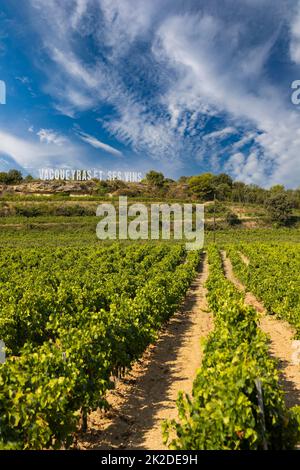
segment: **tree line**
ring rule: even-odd
[[[146,176],[144,181],[152,185],[161,190],[166,189],[173,184],[184,186],[188,194],[202,201],[210,201],[215,198],[220,201],[228,201],[249,204],[265,204],[268,199],[272,196],[285,194],[293,208],[300,208],[300,187],[296,189],[286,189],[283,185],[279,185],[272,186],[269,190],[254,184],[248,184],[238,181],[234,181],[230,175],[223,173],[216,175],[209,173],[205,173],[198,175],[189,177],[183,176],[176,182],[167,178],[161,173],[151,170]]]
[[[282,185],[278,184],[266,189],[254,184],[248,184],[238,181],[234,181],[230,175],[223,173],[216,175],[209,173],[205,173],[195,176],[179,178],[177,184],[185,186],[189,195],[193,198],[203,202],[215,200],[227,202],[234,202],[244,204],[248,204],[263,205],[269,214],[270,220],[280,225],[288,225],[292,219],[292,210],[300,208],[300,188],[294,189],[287,189]],[[167,187],[171,184],[176,182],[165,178],[163,174],[155,171],[150,171],[146,176],[145,181],[159,190]]]
[[[126,183],[118,180],[110,181],[95,181],[97,187],[96,192],[104,196],[115,191],[128,196],[153,196],[168,199],[190,199],[194,201],[203,202],[215,200],[223,202],[230,202],[244,204],[248,204],[263,205],[267,210],[271,219],[282,224],[288,224],[291,218],[292,209],[300,209],[300,187],[296,189],[287,189],[282,185],[276,185],[266,189],[254,184],[249,184],[239,181],[234,181],[230,175],[223,173],[217,175],[210,173],[204,173],[193,176],[182,176],[177,181],[165,177],[163,173],[151,169],[146,175],[141,183]],[[9,185],[17,185],[23,182],[40,181],[34,179],[30,174],[24,178],[20,170],[12,169],[7,172],[0,172],[0,184]]]

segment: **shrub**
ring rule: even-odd
[[[277,192],[271,195],[266,202],[266,208],[270,217],[271,221],[276,223],[279,225],[288,225],[291,219],[292,209],[292,204],[287,194],[283,192]]]
[[[238,216],[234,212],[228,211],[226,215],[226,221],[228,225],[232,226],[239,225],[241,222]]]

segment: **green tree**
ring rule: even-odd
[[[0,184],[7,184],[7,173],[5,172],[0,172]]]
[[[232,193],[232,189],[229,185],[225,183],[222,183],[217,186],[216,185],[215,191],[217,199],[223,201],[230,198],[230,197]]]
[[[178,180],[179,185],[180,184],[184,184],[187,183],[190,177],[185,176],[181,176]]]
[[[245,202],[246,184],[242,182],[237,181],[233,183],[232,188],[232,200],[235,202],[243,203]]]
[[[279,184],[272,186],[269,191],[271,192],[269,193],[281,193],[285,191],[285,187],[282,185]]]
[[[215,176],[210,173],[205,173],[200,175],[191,177],[188,182],[191,192],[201,200],[209,201],[213,199],[215,188],[214,181]]]
[[[292,206],[291,202],[286,193],[282,191],[283,192],[276,192],[270,195],[266,202],[266,208],[270,217],[270,219],[280,225],[287,225],[291,218],[292,210]]]
[[[21,172],[19,170],[13,169],[11,170],[9,170],[7,174],[7,184],[18,184],[23,181],[23,177]]]
[[[218,186],[222,184],[225,184],[229,186],[230,187],[232,187],[233,183],[233,179],[228,175],[224,173],[222,173],[220,174],[215,176],[214,178],[214,182],[216,186]]]
[[[298,189],[294,190],[290,189],[289,188],[286,192],[293,208],[298,209],[300,208],[300,190]]]
[[[165,180],[163,173],[154,171],[153,169],[146,174],[146,183],[150,184],[152,186],[160,188],[163,187]]]
[[[32,175],[29,174],[25,177],[24,181],[29,182],[35,181],[34,180],[34,179]]]

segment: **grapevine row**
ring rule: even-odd
[[[165,423],[164,428],[165,439],[172,449],[198,450],[287,449],[293,448],[299,439],[300,414],[297,408],[288,410],[284,404],[283,393],[279,387],[276,365],[269,355],[266,337],[258,327],[257,312],[251,307],[245,305],[243,296],[224,276],[219,251],[214,247],[210,247],[208,252],[210,272],[207,284],[209,306],[214,315],[214,330],[209,336],[205,346],[203,362],[200,370],[194,382],[192,397],[181,393],[178,400],[179,421],[173,420]]]
[[[242,244],[238,252],[235,248],[229,248],[228,252],[232,261],[235,273],[246,286],[251,291],[263,302],[265,307],[269,314],[275,314],[280,318],[287,320],[295,328],[298,339],[300,336],[300,275],[299,271],[300,257],[298,246],[286,244],[274,244],[270,245],[262,244]],[[249,264],[244,263],[241,258],[240,253],[243,253],[249,260]]]
[[[88,413],[100,407],[106,407],[105,392],[112,386],[111,375],[121,373],[141,356],[147,345],[156,339],[158,330],[177,308],[196,273],[196,268],[199,262],[199,253],[193,252],[186,255],[182,247],[176,245],[169,248],[145,248],[147,256],[135,246],[135,251],[141,256],[135,267],[129,268],[129,259],[134,266],[134,250],[128,247],[119,253],[119,286],[117,282],[118,276],[113,279],[115,290],[110,299],[109,308],[93,308],[83,305],[77,310],[73,304],[74,298],[69,302],[62,302],[62,314],[59,320],[59,312],[46,313],[47,320],[53,325],[52,315],[56,317],[55,335],[40,344],[26,340],[16,355],[9,355],[5,363],[0,366],[0,447],[5,448],[30,449],[57,448],[71,444],[81,416],[84,422]],[[129,283],[135,280],[135,274],[130,270],[136,270],[137,281],[132,291]],[[111,273],[108,273],[105,286],[109,287]],[[128,279],[123,268],[129,269]],[[90,266],[86,268],[92,277]],[[71,305],[70,312],[64,309]],[[143,263],[147,265],[147,269],[143,270]],[[138,273],[141,266],[142,276]],[[105,292],[100,289],[100,296]],[[109,271],[109,265],[104,270]],[[106,277],[103,271],[101,276]]]

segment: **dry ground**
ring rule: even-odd
[[[293,351],[293,340],[295,333],[292,327],[285,321],[278,319],[274,316],[268,315],[262,303],[250,292],[246,292],[245,302],[249,305],[253,306],[260,314],[260,327],[268,336],[270,340],[270,353],[278,362],[278,366],[280,373],[280,378],[283,389],[285,393],[285,402],[288,407],[296,405],[300,405],[300,369],[299,364],[294,363],[292,359]],[[227,257],[225,252],[222,252],[223,266],[226,277],[240,290],[246,291],[245,286],[235,277],[230,259]],[[246,257],[241,257],[245,263],[249,262]]]
[[[206,337],[213,328],[212,317],[207,310],[205,282],[208,276],[208,266],[206,255],[203,257],[201,271],[193,283],[180,310],[174,315],[165,328],[156,344],[149,347],[143,357],[123,379],[118,381],[114,390],[108,393],[108,401],[111,407],[108,412],[96,411],[89,416],[89,430],[86,434],[79,436],[78,445],[79,449],[144,449],[161,450],[166,448],[163,443],[161,425],[164,419],[177,418],[176,400],[180,390],[191,394],[193,382],[196,376],[197,370],[200,366],[202,354],[201,339]]]

